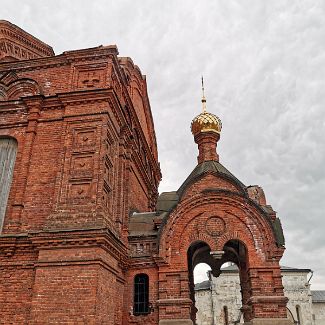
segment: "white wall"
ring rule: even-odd
[[[287,306],[293,314],[296,320],[298,319],[297,314],[296,307],[299,306],[300,312],[300,317],[301,325],[313,325],[312,314],[312,309],[311,307],[312,303],[312,299],[310,290],[310,286],[307,281],[308,272],[296,273],[298,272],[287,272],[283,274],[282,282],[283,280],[284,290],[285,296],[289,298]]]
[[[212,295],[209,289],[197,291],[195,295],[196,299],[196,307],[198,308],[197,317],[197,325],[221,325],[225,324],[223,307],[227,305],[229,317],[229,324],[232,325],[234,321],[238,319],[240,312],[241,303],[240,282],[238,273],[223,273],[218,278],[212,277]],[[312,298],[310,288],[307,279],[309,273],[305,271],[299,272],[286,271],[282,273],[283,277],[284,293],[289,298],[288,307],[297,321],[296,306],[300,306],[300,315],[301,325],[325,325],[325,303],[316,303],[312,304]],[[214,317],[214,324],[212,321]]]
[[[325,303],[313,303],[312,308],[312,312],[314,316],[314,321],[313,325],[325,325]]]

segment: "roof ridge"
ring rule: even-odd
[[[217,161],[212,160],[210,161],[205,161],[200,164],[197,165],[190,174],[185,180],[182,184],[177,191],[177,195],[181,196],[188,185],[195,179],[200,176],[209,171],[215,172],[219,174],[223,175],[231,179],[241,187],[244,189],[247,187],[238,179],[225,167],[219,162]]]

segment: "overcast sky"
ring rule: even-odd
[[[61,1],[1,0],[1,18],[12,22],[52,46],[57,54],[70,50],[104,45],[117,44],[121,56],[130,56],[147,77],[149,95],[155,123],[161,167],[163,176],[160,191],[176,190],[196,165],[197,149],[190,132],[190,122],[200,111],[200,76],[204,74],[208,110],[220,117],[224,124],[218,147],[221,163],[246,185],[258,184],[263,187],[269,204],[277,211],[284,229],[287,249],[281,263],[286,266],[310,268],[315,272],[312,282],[312,289],[325,289],[325,106],[325,0],[245,0],[173,1],[169,0],[91,1]]]

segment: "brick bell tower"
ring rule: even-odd
[[[157,304],[159,311],[159,325],[172,325],[176,324],[189,325],[195,324],[196,311],[194,293],[193,270],[196,265],[203,262],[209,264],[214,276],[219,276],[221,265],[228,261],[234,263],[239,267],[242,298],[242,311],[246,325],[284,325],[293,324],[287,317],[286,303],[287,299],[284,295],[279,263],[284,251],[284,240],[280,222],[271,206],[266,204],[263,190],[257,186],[246,186],[242,183],[221,164],[216,149],[222,126],[220,119],[206,110],[206,102],[202,80],[203,95],[202,100],[203,111],[192,121],[191,129],[199,149],[198,164],[190,175],[176,192],[163,193],[157,203],[162,206],[165,214],[159,232],[159,283]]]

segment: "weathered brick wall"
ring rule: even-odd
[[[0,136],[12,136],[18,141],[18,148],[13,179],[3,229],[0,238],[0,251],[8,252],[4,258],[0,257],[0,271],[3,275],[0,281],[0,303],[1,323],[6,324],[123,324],[125,272],[127,265],[127,228],[130,209],[146,210],[154,209],[157,197],[157,187],[161,176],[157,159],[157,149],[149,101],[147,97],[145,80],[140,71],[133,63],[126,66],[119,62],[116,46],[101,46],[93,49],[70,51],[57,56],[50,55],[22,61],[19,55],[0,61],[0,83],[2,91],[0,95]],[[25,239],[23,254],[17,240],[23,233]],[[141,102],[136,94],[140,94]]]
[[[143,264],[144,261],[138,260],[139,261],[134,261],[134,263],[128,271],[126,275],[126,280],[124,300],[124,318],[123,325],[132,324],[143,324],[154,325],[158,324],[158,316],[159,318],[157,301],[158,299],[158,290],[159,286],[158,279],[158,271],[157,267]],[[137,316],[133,315],[134,284],[134,279],[136,275],[142,273],[147,274],[149,278],[149,302],[152,306],[151,312],[147,315],[141,315]]]
[[[150,206],[148,203],[148,190],[146,184],[145,185],[142,181],[141,183],[141,177],[137,171],[135,167],[132,163],[132,167],[133,173],[132,171],[129,175],[128,183],[130,196],[130,206],[134,211],[143,212],[148,211],[150,210]]]
[[[0,309],[1,313],[0,324],[27,324],[29,319],[33,291],[35,271],[33,262],[37,257],[37,255],[25,238],[17,240],[11,238],[6,240],[1,240],[0,261]]]
[[[11,135],[17,138],[19,147],[14,176],[14,181],[11,192],[15,192],[15,181],[18,177],[20,194],[19,202],[12,202],[7,206],[21,205],[24,198],[24,215],[30,214],[35,219],[24,223],[22,227],[41,229],[50,210],[56,208],[63,211],[62,205],[78,205],[82,200],[94,203],[98,206],[106,205],[105,214],[115,214],[112,221],[126,225],[128,209],[136,206],[142,210],[153,209],[157,195],[157,187],[160,177],[152,119],[148,102],[142,105],[141,109],[133,108],[131,88],[124,85],[123,68],[117,66],[117,49],[113,46],[87,50],[67,52],[60,56],[30,61],[3,63],[0,67],[0,84],[2,70],[5,76],[3,81],[8,89],[14,80],[33,79],[36,83],[36,93],[26,92],[18,95],[42,94],[48,97],[40,97],[37,104],[26,100],[14,103],[11,111],[3,102],[1,135]],[[96,135],[95,142],[89,138],[85,130],[96,126]],[[39,210],[34,214],[33,205],[30,201],[35,199],[35,206],[43,205],[43,215]],[[73,184],[68,181],[72,170],[80,167],[74,174]],[[145,115],[148,128],[141,128],[141,122]],[[128,184],[127,175],[131,178],[137,175],[137,181]],[[141,80],[142,94],[146,95],[145,81]],[[132,168],[128,167],[127,159],[133,159]],[[78,136],[77,127],[84,139],[73,139]],[[9,99],[18,99],[11,91]],[[22,164],[18,157],[25,152]],[[79,180],[83,185],[78,185],[76,174],[79,173]],[[49,193],[46,198],[39,194],[45,192]],[[130,193],[125,193],[124,189],[130,187]],[[31,194],[26,196],[26,187]],[[64,194],[69,202],[64,202]],[[10,78],[7,71],[11,71]],[[79,190],[84,192],[78,195]]]
[[[94,323],[96,316],[96,300],[97,282],[99,266],[93,265],[67,265],[69,266],[43,267],[38,267],[36,272],[31,315],[31,324],[39,324],[60,322],[68,324],[73,322],[90,323]]]
[[[26,32],[15,25],[9,22],[4,20],[0,20],[0,61],[24,60],[42,57],[46,57],[54,55],[53,49],[49,46]]]

